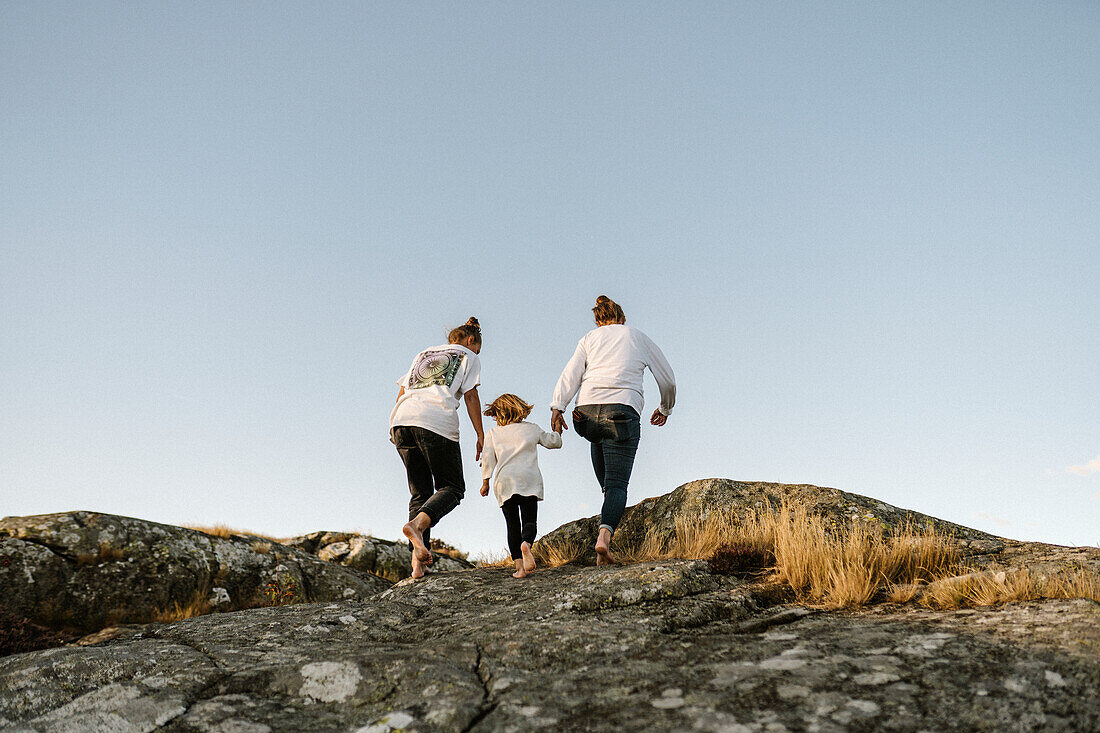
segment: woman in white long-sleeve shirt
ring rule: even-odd
[[[650,418],[651,425],[661,426],[665,424],[675,402],[676,388],[674,374],[662,352],[646,334],[625,324],[625,314],[619,305],[602,294],[593,309],[597,327],[585,335],[558,380],[551,403],[551,428],[557,432],[566,428],[562,412],[576,396],[573,422],[578,434],[590,441],[592,465],[604,495],[599,533],[595,547],[598,565],[611,562],[610,541],[626,506],[627,488],[640,437],[640,416],[644,406],[643,381],[644,370],[648,367],[656,380],[661,394],[661,402]]]
[[[536,567],[531,548],[537,533],[537,502],[543,499],[543,479],[537,463],[537,449],[539,445],[552,449],[560,448],[562,444],[560,432],[545,432],[538,425],[524,421],[533,407],[514,394],[503,394],[491,403],[483,414],[495,419],[499,425],[486,432],[481,463],[483,480],[481,495],[487,497],[492,479],[495,497],[505,516],[509,550],[516,569],[512,577],[523,578]]]

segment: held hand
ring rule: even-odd
[[[655,410],[651,417],[650,421],[652,425],[659,426],[663,426],[667,421],[667,416],[661,413],[659,410]]]
[[[551,426],[552,431],[561,434],[564,430],[568,430],[568,428],[563,417],[562,410],[552,409]]]
[[[481,456],[483,447],[484,436],[479,434],[476,444],[476,450],[475,461],[480,461]]]

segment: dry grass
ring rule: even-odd
[[[93,565],[106,562],[122,560],[126,558],[126,554],[123,550],[111,547],[110,543],[101,543],[96,554],[76,554],[76,561],[78,566]]]
[[[536,542],[532,547],[532,552],[538,564],[543,567],[558,567],[573,562],[582,556],[587,548],[581,543],[570,542],[562,540],[552,539],[548,540],[544,538]]]
[[[488,552],[475,557],[472,561],[476,567],[487,568],[494,568],[513,567],[514,565],[509,553],[504,551]]]
[[[265,534],[232,528],[227,525],[219,523],[211,526],[207,525],[181,525],[185,528],[195,530],[211,536],[227,539],[235,535],[259,538],[273,542],[277,542],[280,539]]]
[[[269,554],[273,545],[269,542],[257,541],[251,544],[251,549],[255,552],[261,554]]]
[[[1029,601],[1047,599],[1085,598],[1100,602],[1100,575],[1084,570],[1060,573],[1054,576],[1039,576],[1027,569],[1020,569],[1011,571],[989,572],[973,572],[958,576],[938,579],[928,584],[918,596],[918,601],[924,605],[938,609],[952,609],[977,606],[985,606],[1017,601]]]
[[[620,562],[628,563],[675,558],[710,558],[723,546],[736,545],[746,552],[754,550],[774,554],[774,577],[793,589],[799,600],[829,608],[860,606],[876,601],[907,603],[915,600],[937,609],[1043,598],[1090,598],[1100,601],[1100,575],[1080,569],[1050,578],[1037,578],[1027,571],[994,574],[974,572],[963,566],[953,536],[937,532],[931,525],[922,528],[907,524],[890,533],[876,523],[853,519],[852,525],[835,527],[820,517],[809,515],[805,508],[784,502],[777,508],[771,506],[742,515],[722,511],[698,520],[677,520],[673,539],[664,542],[652,534],[633,546],[613,548]],[[551,548],[566,562],[580,554],[576,549]]]
[[[430,550],[434,553],[455,559],[464,561],[468,560],[468,555],[469,554],[446,542],[436,538],[431,538],[430,543]]]
[[[887,534],[880,525],[857,521],[844,528],[832,528],[820,517],[809,515],[804,508],[784,503],[777,508],[771,507],[741,515],[730,512],[717,512],[698,520],[677,520],[674,539],[664,543],[652,534],[634,547],[614,548],[619,560],[626,563],[673,558],[707,558],[722,546],[735,545],[775,556],[775,576],[794,590],[800,599],[833,608],[865,604],[891,587],[935,579],[958,569],[958,557],[950,537],[936,534],[932,527],[917,530],[908,526],[894,534]]]
[[[182,605],[178,602],[174,603],[172,608],[164,609],[154,613],[149,620],[155,622],[170,623],[211,613],[212,609],[209,600],[209,591],[204,592],[196,591],[189,602]]]

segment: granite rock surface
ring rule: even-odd
[[[303,550],[320,558],[355,570],[379,576],[395,582],[411,576],[411,553],[406,542],[397,542],[354,533],[338,532],[315,532],[306,535],[282,540],[283,544]],[[468,569],[474,566],[467,561],[433,551],[433,566],[440,571],[448,571]]]
[[[96,645],[55,649],[0,658],[0,728],[11,731],[351,731],[378,733],[389,731],[671,730],[676,731],[1086,731],[1100,728],[1100,604],[1085,600],[1037,602],[952,612],[888,606],[853,612],[821,612],[793,605],[769,585],[710,574],[701,561],[677,561],[593,568],[570,565],[538,571],[525,580],[513,580],[505,569],[478,569],[404,581],[368,599],[257,609],[150,626]]]
[[[54,627],[75,627],[91,632],[119,622],[146,622],[193,604],[225,611],[262,605],[275,593],[281,601],[315,601],[369,597],[391,585],[388,580],[326,562],[302,550],[252,536],[216,537],[194,530],[115,515],[80,511],[55,514],[0,519],[0,602],[10,613]]]

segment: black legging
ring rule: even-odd
[[[512,559],[516,560],[522,557],[520,546],[522,542],[533,543],[537,533],[537,497],[529,496],[513,495],[503,503],[502,508],[506,521],[508,546]]]

